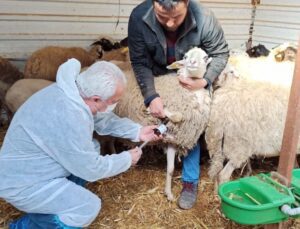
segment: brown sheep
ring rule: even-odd
[[[7,91],[14,82],[22,78],[23,78],[23,74],[14,66],[6,59],[0,57],[0,110],[2,110],[2,108],[6,108],[4,106],[5,104],[4,99]],[[1,122],[3,121],[2,119]]]
[[[102,57],[102,48],[98,45],[92,47],[90,51],[86,51],[85,49],[78,47],[74,47],[66,48],[68,47],[49,46],[38,50],[33,53],[29,58],[26,63],[24,71],[24,78],[35,78],[48,80],[55,81],[56,77],[56,73],[60,65],[66,61],[71,58],[75,58],[80,61],[82,67],[89,66]],[[99,50],[99,46],[101,49]]]

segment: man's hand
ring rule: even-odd
[[[131,155],[132,160],[131,164],[132,166],[136,165],[140,158],[142,154],[142,150],[138,147],[136,147],[130,150],[129,151],[129,152]]]
[[[201,78],[202,79],[198,79],[187,77],[185,77],[179,76],[178,79],[181,86],[191,91],[200,89],[206,87],[208,83],[207,82],[205,79]]]
[[[145,126],[141,128],[140,133],[140,137],[139,135],[140,141],[146,142],[147,141],[156,141],[162,139],[163,137],[162,135],[158,136],[154,133],[154,129],[158,127],[157,125],[152,125],[150,126]]]
[[[160,97],[156,97],[158,98],[153,99],[150,104],[149,106],[150,110],[152,116],[158,118],[163,118],[165,117],[165,113],[164,112],[162,99]]]

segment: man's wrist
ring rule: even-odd
[[[208,80],[204,78],[200,79],[203,81],[203,85],[202,83],[204,89],[208,84]]]
[[[206,81],[206,86],[205,84],[204,88],[206,88],[206,89],[210,87],[211,83],[211,82],[208,78],[204,78],[202,79]]]
[[[158,97],[160,97],[158,93],[153,94],[155,95],[150,96],[146,99],[144,101],[145,106],[148,107],[152,101],[153,100]]]

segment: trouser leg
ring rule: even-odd
[[[45,186],[39,186],[37,190],[35,185],[25,192],[21,193],[23,197],[21,200],[15,202],[10,200],[10,202],[19,209],[25,212],[30,213],[28,217],[31,224],[38,228],[49,228],[46,224],[53,224],[58,225],[57,228],[68,228],[85,227],[91,224],[98,214],[101,207],[101,201],[97,196],[88,190],[64,178],[54,180]],[[27,197],[24,197],[26,193]]]
[[[189,151],[187,156],[183,158],[182,178],[183,183],[184,182],[188,182],[195,183],[195,184],[199,182],[200,170],[200,148],[199,141],[194,148]]]

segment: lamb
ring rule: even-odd
[[[283,62],[277,62],[268,58],[251,59],[244,56],[240,58],[236,56],[229,59],[228,65],[233,67],[235,71],[239,73],[225,79],[220,87],[214,92],[208,126],[206,130],[205,138],[211,159],[211,165],[209,169],[209,176],[216,181],[215,185],[228,181],[232,173],[235,169],[240,168],[254,156],[260,157],[270,157],[279,155],[282,139],[287,109],[290,88],[293,76],[294,67],[294,63],[289,61]],[[222,165],[227,160],[225,167]],[[297,151],[300,152],[300,146]]]
[[[4,99],[7,92],[7,91],[14,82],[22,78],[23,78],[23,74],[14,66],[6,59],[0,57],[0,111],[2,108],[6,109]]]
[[[57,70],[60,65],[66,61],[71,58],[75,58],[81,62],[82,67],[89,66],[102,57],[102,48],[96,45],[91,48],[89,52],[82,48],[78,47],[71,47],[69,48],[65,47],[51,46],[45,47],[34,52],[29,58],[26,63],[24,71],[24,78],[35,78],[48,80],[55,81],[56,75]]]
[[[186,90],[181,86],[176,78],[176,74],[171,73],[166,75],[154,78],[156,90],[162,98],[165,104],[165,108],[170,111],[177,112],[183,115],[181,122],[174,122],[170,121],[167,123],[168,133],[163,142],[163,145],[167,146],[167,172],[165,188],[165,193],[168,200],[175,200],[171,190],[171,182],[174,169],[174,163],[176,151],[181,155],[185,155],[189,149],[192,149],[205,129],[208,121],[210,110],[210,105],[211,99],[209,93],[206,89],[201,89],[196,92]],[[144,125],[152,124],[156,124],[161,121],[151,116],[145,112],[145,107],[143,103],[143,99],[132,70],[128,68],[125,72],[128,78],[127,92],[117,106],[114,112],[121,117],[127,117]],[[201,75],[196,75],[202,78],[210,61],[210,60],[205,52],[197,47],[187,52],[185,60],[175,64],[180,64],[186,70],[179,70],[179,72],[192,76],[196,67],[200,70]],[[189,65],[194,62],[193,57],[195,53],[200,53],[197,60],[198,65]]]

